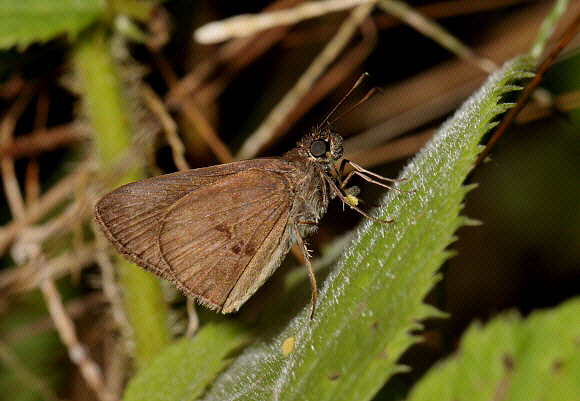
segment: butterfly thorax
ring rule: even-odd
[[[328,180],[336,180],[331,173],[336,170],[334,164],[342,155],[342,137],[328,127],[324,129],[316,127],[298,143],[297,147],[285,154],[282,158],[294,165],[295,169],[293,176],[294,191],[295,197],[293,202],[291,214],[297,223],[302,235],[306,235],[314,231],[319,220],[326,212],[329,200],[335,196],[328,184]]]

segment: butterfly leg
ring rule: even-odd
[[[336,182],[330,177],[324,175],[324,178],[328,183],[332,191],[340,198],[342,202],[346,204],[351,208],[355,210],[367,218],[380,223],[386,224],[395,222],[393,220],[385,220],[376,218],[369,215],[356,206],[355,204],[344,195],[342,190],[338,187]]]
[[[312,295],[311,299],[312,305],[311,319],[314,317],[316,309],[318,293],[316,278],[311,264],[308,250],[298,228],[298,224],[315,224],[315,223],[304,221],[305,222],[299,221],[294,225],[294,229],[297,243],[303,255],[308,273],[309,278],[312,289]]]
[[[372,172],[349,160],[343,159],[341,163],[340,168],[338,174],[340,178],[339,180],[341,189],[344,189],[349,180],[355,175],[359,176],[365,180],[388,189],[395,190],[398,192],[406,193],[410,193],[415,192],[404,191],[397,188],[392,187],[384,183],[379,181],[380,180],[391,182],[401,182],[406,181],[406,178],[400,179],[394,179],[388,178]],[[350,164],[355,170],[350,172],[343,181],[342,178],[346,164]],[[380,179],[378,180],[371,178],[371,176]]]

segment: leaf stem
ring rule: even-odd
[[[131,143],[131,127],[127,117],[127,108],[123,98],[121,81],[119,81],[114,60],[111,53],[109,39],[103,29],[97,29],[81,37],[73,54],[73,62],[80,76],[83,92],[83,110],[93,126],[98,153],[103,167],[114,165],[120,155],[127,151]],[[120,270],[119,281],[124,297],[124,306],[134,334],[135,348],[135,360],[138,368],[142,368],[162,349],[169,343],[170,335],[167,316],[168,308],[163,298],[159,280],[118,256],[116,261]],[[117,185],[143,178],[139,168],[135,166],[119,179]]]

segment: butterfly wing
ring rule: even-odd
[[[250,160],[164,175],[125,185],[103,197],[96,205],[94,215],[105,235],[125,257],[144,268],[173,281],[188,295],[194,296],[207,305],[227,312],[237,310],[269,276],[278,265],[290,246],[286,226],[291,198],[290,182],[284,177],[294,168],[280,158]],[[204,257],[178,257],[194,248]],[[228,231],[232,234],[230,251],[224,249]],[[220,277],[229,284],[229,292],[219,286]],[[245,222],[235,220],[248,211],[251,217]],[[191,284],[205,279],[209,280],[206,286]],[[194,271],[201,276],[188,276],[190,271]],[[162,256],[170,248],[174,254]]]
[[[201,182],[196,182],[190,171],[159,176],[125,185],[109,193],[97,202],[94,212],[94,217],[109,240],[126,258],[146,269],[166,278],[171,278],[171,274],[159,255],[157,248],[157,235],[159,225],[165,212],[171,205],[196,188],[211,184],[212,180],[205,180]],[[214,181],[222,178],[215,176]]]
[[[290,180],[282,174],[262,169],[250,169],[231,176],[209,186],[190,193],[171,206],[165,214],[160,228],[158,242],[160,255],[171,271],[177,285],[187,294],[195,297],[206,306],[228,313],[236,310],[255,292],[277,267],[290,246],[289,213],[293,199]]]

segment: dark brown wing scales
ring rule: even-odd
[[[185,196],[169,208],[163,217],[158,236],[159,251],[177,285],[189,295],[197,298],[207,306],[229,312],[242,305],[234,301],[235,306],[226,310],[224,306],[231,291],[252,261],[260,260],[264,267],[270,267],[269,275],[277,267],[277,263],[272,267],[272,244],[278,245],[281,240],[288,241],[283,235],[292,201],[290,183],[283,175],[265,170],[251,169],[230,176],[214,184],[209,188],[201,188]],[[250,289],[249,297],[259,286],[263,280]],[[195,233],[190,236],[183,233]]]
[[[192,190],[191,178],[184,173],[179,173],[161,176],[123,186],[103,197],[97,204],[95,210],[95,218],[108,238],[123,255],[139,265],[165,277],[170,277],[170,274],[162,261],[157,249],[157,234],[158,226],[166,210],[173,204]]]
[[[238,162],[169,174],[151,178],[122,186],[103,197],[96,205],[94,215],[102,230],[119,251],[127,258],[137,264],[163,277],[172,278],[171,273],[162,260],[158,252],[157,242],[159,226],[165,213],[170,206],[189,193],[240,172],[257,164],[253,161]],[[274,159],[267,164],[272,164],[275,168],[280,162]]]

